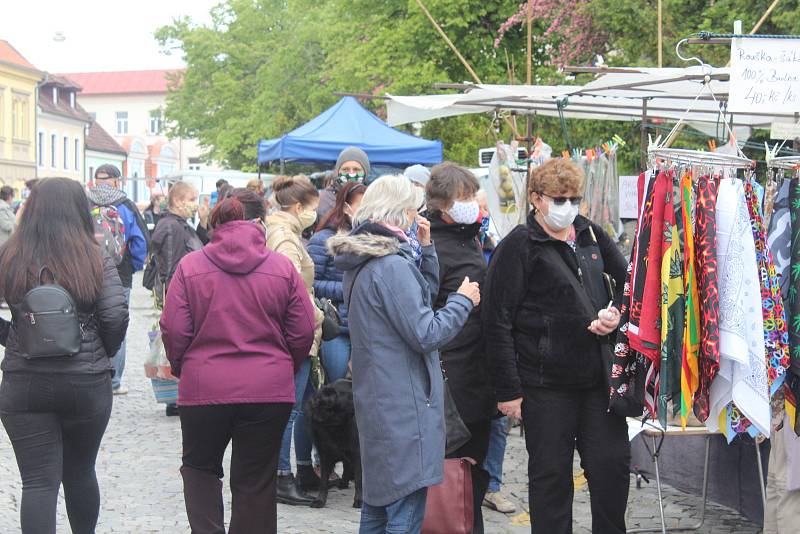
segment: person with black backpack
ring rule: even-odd
[[[143,269],[149,246],[149,233],[145,222],[137,207],[120,188],[120,172],[114,165],[104,164],[95,170],[95,186],[88,191],[88,195],[95,236],[101,246],[115,262],[123,286],[126,290],[126,301],[130,302],[133,274]],[[124,340],[118,352],[113,358],[114,374],[112,381],[114,395],[127,395],[127,389],[122,386],[122,378],[125,366],[126,346]]]
[[[0,320],[0,342],[5,346],[0,387],[0,419],[12,443],[22,479],[21,530],[22,534],[55,534],[59,488],[62,484],[72,532],[89,534],[95,531],[100,505],[100,495],[95,472],[95,461],[112,410],[111,359],[123,341],[129,320],[125,294],[113,259],[104,252],[95,239],[92,221],[86,208],[87,198],[80,183],[66,178],[48,178],[40,181],[28,200],[20,225],[0,252],[0,297],[10,304],[12,321]]]

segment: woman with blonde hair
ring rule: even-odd
[[[352,351],[353,392],[362,463],[363,499],[360,534],[375,534],[389,532],[419,533],[424,519],[427,488],[443,481],[445,445],[443,380],[438,350],[452,340],[463,328],[471,311],[480,301],[479,285],[466,278],[437,310],[433,308],[439,289],[439,263],[431,239],[429,222],[418,215],[417,210],[422,201],[422,192],[403,176],[383,176],[370,185],[355,216],[355,229],[348,235],[330,237],[329,248],[334,253],[336,266],[344,272],[343,291],[348,312]],[[406,233],[415,220],[418,225],[417,235],[422,246],[421,268],[416,267]]]
[[[306,176],[278,176],[272,184],[275,212],[266,218],[267,234],[267,247],[289,258],[300,274],[310,298],[314,298],[314,263],[301,240],[302,232],[316,222],[320,194]],[[278,468],[278,503],[310,506],[313,500],[298,487],[291,470],[290,455],[292,435],[295,441],[295,451],[299,476],[305,480],[313,480],[315,476],[311,460],[312,444],[310,434],[303,413],[303,407],[313,393],[312,367],[319,367],[318,353],[321,339],[322,312],[315,307],[316,328],[314,343],[310,352],[313,361],[307,360],[297,369],[295,377],[296,401],[283,437]]]
[[[182,181],[174,183],[168,192],[166,213],[162,214],[152,234],[150,254],[155,258],[158,280],[157,286],[164,293],[156,298],[162,302],[169,289],[170,282],[180,262],[184,256],[203,247],[204,241],[195,229],[187,221],[193,218],[198,210],[198,191],[193,185]],[[148,374],[151,378],[158,402],[166,404],[165,410],[166,416],[178,416],[177,399],[177,381],[171,378],[161,379]]]

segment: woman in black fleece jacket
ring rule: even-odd
[[[611,340],[621,318],[617,309],[624,284],[626,262],[610,237],[598,226],[578,214],[584,182],[583,173],[570,161],[554,158],[538,169],[530,181],[528,195],[534,208],[525,225],[517,226],[500,244],[493,256],[484,288],[482,319],[500,412],[524,420],[529,458],[529,496],[533,534],[567,534],[572,532],[573,463],[574,447],[578,448],[589,485],[594,533],[624,534],[629,477],[628,466],[630,453],[625,418],[608,412],[608,376],[613,348]]]

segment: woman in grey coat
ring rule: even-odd
[[[430,224],[415,211],[421,202],[420,193],[403,176],[384,176],[369,187],[355,216],[356,227],[350,235],[329,238],[329,247],[335,258],[335,265],[344,272],[343,287],[348,309],[352,348],[353,391],[361,451],[364,505],[362,509],[360,534],[392,532],[418,533],[421,529],[428,487],[442,482],[445,451],[445,432],[443,406],[443,384],[438,350],[461,331],[471,310],[480,300],[478,285],[466,279],[458,291],[450,296],[445,306],[434,312],[431,306],[438,292],[438,261],[430,237]],[[422,266],[417,268],[404,232],[416,220],[419,224],[418,236],[423,248]]]

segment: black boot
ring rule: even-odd
[[[311,465],[297,465],[297,481],[301,490],[304,491],[318,491],[320,487],[320,480],[318,476]]]
[[[299,487],[293,475],[278,475],[277,480],[277,502],[284,504],[298,506],[310,506],[314,499],[303,492]]]
[[[170,417],[179,416],[179,409],[177,405],[173,404],[167,404],[165,410],[166,416]]]

